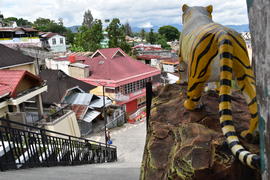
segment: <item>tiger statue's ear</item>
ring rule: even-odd
[[[190,7],[186,4],[185,3],[182,7],[182,11],[185,12],[187,8],[188,8]]]
[[[210,5],[206,7],[205,7],[207,11],[211,14],[213,11],[213,7],[214,6]]]

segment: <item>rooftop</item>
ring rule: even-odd
[[[59,70],[45,70],[41,71],[40,76],[42,79],[47,80],[48,90],[48,91],[42,94],[43,98],[43,102],[46,104],[60,103],[61,99],[65,94],[68,89],[78,86],[81,89],[86,92],[89,92],[90,90],[95,88],[97,86],[94,86],[79,80],[71,77],[65,74],[63,71]]]
[[[42,80],[38,77],[27,71],[23,70],[0,70],[0,92],[1,90],[0,96],[4,94],[2,93],[7,93],[9,92],[11,97],[16,97],[17,93],[18,87],[23,78],[24,78],[34,83],[40,83]]]
[[[18,66],[22,64],[25,64],[34,63],[34,58],[33,58],[29,56],[25,55],[19,51],[17,51],[13,49],[7,47],[1,44],[0,45],[0,69],[2,69],[7,68],[11,66]]]
[[[107,86],[117,86],[125,84],[139,80],[159,74],[160,74],[160,70],[159,70],[134,59],[129,56],[119,48],[109,48],[107,49],[102,49],[98,50],[93,54],[91,58],[88,58],[85,62],[85,64],[89,65],[90,73],[91,71],[91,76],[87,78],[81,79],[89,83],[102,82],[107,82]]]
[[[16,27],[15,28],[11,27],[0,27],[0,31],[4,32],[2,31],[13,32],[19,31],[32,32],[37,32],[39,31],[33,28],[30,28]]]
[[[161,61],[161,63],[166,64],[175,65],[179,64],[179,60],[175,58],[171,58],[169,59],[165,59]]]
[[[50,38],[57,35],[61,36],[63,36],[57,33],[47,32],[46,33],[41,35],[41,37],[46,38]]]

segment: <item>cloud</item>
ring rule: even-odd
[[[152,22],[147,22],[145,23],[140,25],[137,27],[144,28],[152,28],[154,26],[150,23]]]
[[[246,6],[245,1],[241,0],[229,0],[225,1],[209,0],[171,0],[167,1],[161,0],[148,0],[147,2],[144,0],[69,0],[48,0],[44,1],[30,0],[0,0],[0,10],[6,18],[11,16],[20,17],[33,21],[39,17],[43,17],[52,19],[56,21],[61,17],[63,20],[66,26],[78,25],[82,24],[84,12],[88,9],[91,10],[93,17],[104,21],[106,19],[119,18],[123,24],[128,21],[133,26],[137,26],[137,27],[146,25],[151,26],[158,26],[172,24],[181,24],[181,6],[185,3],[191,6],[195,5],[200,6],[206,6],[210,4],[214,5],[213,19],[217,22],[223,24],[247,24],[248,22]]]

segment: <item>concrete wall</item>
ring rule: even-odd
[[[69,74],[71,77],[78,78],[85,78],[89,76],[89,68],[87,67],[88,68],[83,68],[71,66],[69,66]]]
[[[163,69],[165,72],[169,72],[174,73],[175,71],[174,65],[164,64],[163,65]]]
[[[90,93],[93,94],[100,96],[103,96],[103,87],[101,86],[97,86],[97,87],[91,90]],[[116,95],[115,93],[106,93],[106,89],[105,92],[105,96],[106,96],[113,100],[115,99]],[[113,104],[115,104],[115,101],[113,101]]]
[[[55,122],[46,123],[44,128],[48,130],[54,131],[70,135],[78,137],[82,136],[81,135],[77,120],[74,112],[73,111],[69,111],[63,116],[54,121]],[[61,135],[53,134],[48,133],[51,135],[55,136],[62,137]]]
[[[36,75],[36,71],[34,63],[30,64],[28,64],[20,66],[13,67],[9,68],[6,68],[6,70],[26,70],[30,72],[31,72],[31,73]]]
[[[1,118],[5,117],[7,112],[8,112],[8,106],[7,106],[0,108],[0,118]]]
[[[69,69],[68,65],[71,63],[68,61],[58,61],[51,59],[47,59],[45,60],[46,64],[46,67],[49,69],[57,70],[61,70],[67,74],[68,76],[69,74]]]

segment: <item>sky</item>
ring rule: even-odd
[[[246,0],[228,0],[224,1],[218,0],[40,0],[0,0],[0,12],[6,17],[17,17],[26,19],[32,22],[39,17],[54,19],[57,22],[59,18],[63,18],[64,24],[66,26],[81,25],[83,20],[83,15],[85,11],[89,9],[95,19],[100,19],[104,21],[106,19],[119,18],[122,24],[129,22],[133,27],[149,28],[156,26],[160,26],[172,24],[181,24],[181,18],[182,12],[181,8],[183,4],[187,4],[191,6],[202,6],[213,5],[213,21],[226,25],[233,25],[248,24]]]

